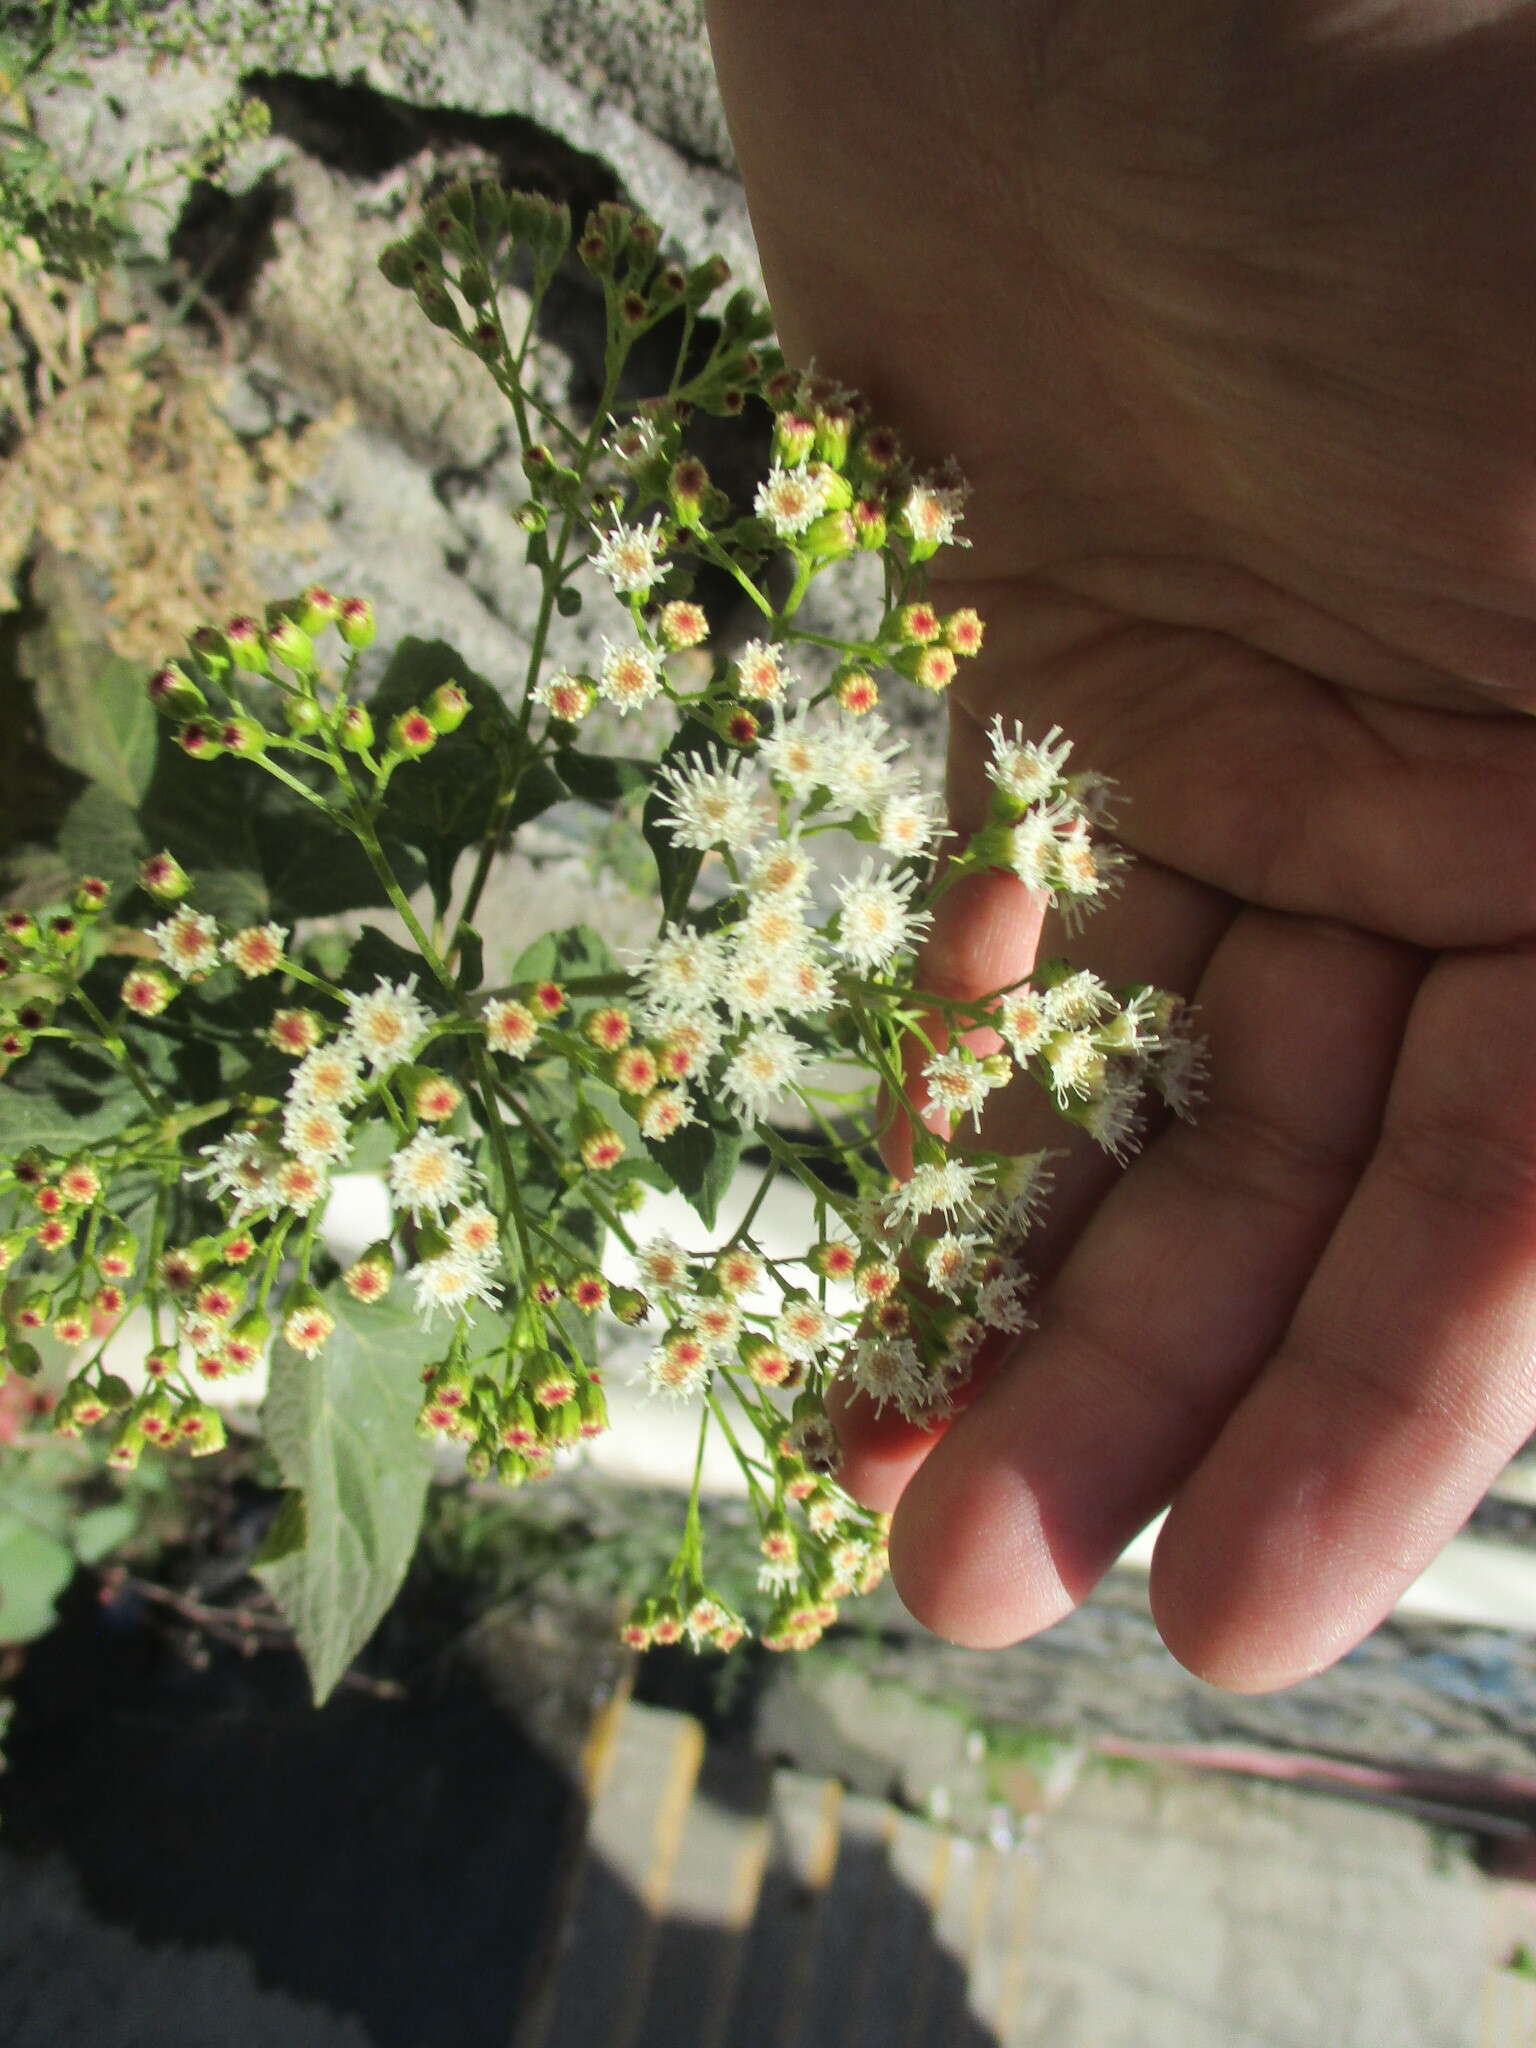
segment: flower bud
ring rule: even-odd
[[[816,441],[816,422],[812,417],[794,410],[788,410],[777,414],[773,435],[773,459],[787,467],[793,467],[810,460]]]
[[[427,713],[413,705],[392,720],[389,730],[390,751],[409,759],[421,758],[437,743],[438,733]]]
[[[192,634],[189,644],[200,667],[208,677],[216,683],[222,681],[232,665],[228,649],[223,635],[214,627],[202,626]]]
[[[324,721],[324,715],[318,702],[310,696],[289,694],[284,696],[282,706],[284,719],[290,731],[301,738],[318,730]]]
[[[472,706],[467,693],[460,684],[454,681],[447,681],[437,687],[427,701],[426,714],[437,734],[444,735],[454,732],[462,725]]]
[[[137,879],[141,888],[159,902],[175,902],[185,896],[190,885],[189,877],[177,859],[166,850],[146,858],[140,866]]]
[[[545,1350],[534,1354],[525,1377],[525,1383],[534,1402],[543,1410],[558,1407],[571,1402],[577,1391],[577,1378],[573,1368],[551,1351]]]
[[[203,693],[179,665],[173,662],[166,664],[152,674],[146,687],[150,700],[157,712],[169,719],[181,721],[194,716],[207,708],[207,700]]]
[[[100,877],[88,876],[78,881],[72,896],[72,905],[75,911],[83,916],[94,916],[104,909],[110,898],[110,885]]]
[[[620,1322],[632,1327],[643,1323],[649,1316],[650,1304],[645,1295],[632,1287],[619,1286],[611,1289],[609,1303],[610,1309]]]
[[[264,640],[269,654],[291,669],[306,675],[312,673],[315,667],[315,652],[310,635],[290,616],[278,616],[268,626]]]
[[[365,649],[372,643],[376,632],[374,609],[370,600],[355,595],[341,600],[336,619],[337,630],[346,645],[355,649]]]
[[[231,660],[237,668],[252,674],[265,675],[270,672],[270,661],[260,628],[255,619],[244,614],[227,621],[224,630],[224,639]]]
[[[371,716],[366,707],[359,704],[347,705],[338,722],[337,737],[343,749],[355,753],[363,753],[372,747],[375,735]]]
[[[290,615],[305,634],[312,637],[336,620],[340,609],[340,601],[326,588],[316,584],[307,587],[290,608]]]
[[[260,722],[246,714],[234,714],[220,723],[218,730],[219,743],[223,751],[240,758],[252,758],[265,753],[267,738],[266,730]]]
[[[131,969],[122,982],[119,995],[123,1005],[137,1016],[151,1018],[159,1015],[167,1008],[178,992],[178,983],[162,966],[152,965]]]
[[[849,515],[852,522],[857,546],[862,551],[875,552],[884,548],[888,535],[888,527],[883,504],[877,499],[865,497],[856,500],[850,509]]]
[[[851,515],[846,509],[823,512],[794,543],[796,551],[814,560],[829,561],[850,555],[858,546],[858,535]]]
[[[353,1298],[363,1304],[369,1304],[382,1300],[388,1295],[393,1281],[394,1263],[389,1240],[380,1240],[370,1246],[342,1275],[343,1284]]]
[[[196,760],[211,760],[219,757],[223,750],[219,725],[211,719],[201,718],[184,723],[176,733],[176,743],[189,758]]]

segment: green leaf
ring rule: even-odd
[[[146,694],[144,668],[112,653],[91,630],[92,603],[79,600],[84,570],[69,557],[45,548],[34,567],[31,594],[44,610],[43,622],[20,640],[17,665],[33,680],[36,704],[50,752],[59,760],[132,807],[143,797],[154,771],[160,724]]]
[[[443,1334],[426,1331],[405,1292],[397,1288],[386,1302],[364,1309],[337,1286],[325,1295],[337,1328],[318,1358],[308,1360],[281,1342],[274,1347],[270,1387],[263,1413],[264,1429],[287,1486],[302,1496],[303,1540],[294,1542],[293,1509],[285,1530],[286,1552],[261,1564],[258,1573],[290,1621],[305,1659],[317,1705],[324,1702],[371,1635],[399,1589],[415,1545],[432,1464],[432,1449],[415,1431],[422,1367],[444,1349]]]
[[[618,806],[640,790],[649,790],[656,777],[657,763],[633,757],[613,757],[584,753],[570,747],[561,747],[554,754],[554,765],[571,796],[609,810]]]
[[[426,756],[400,764],[389,783],[382,814],[383,825],[430,857],[446,850],[454,854],[483,838],[502,793],[512,784],[518,735],[508,709],[491,685],[470,670],[448,643],[407,638],[399,645],[368,707],[382,741],[390,720],[413,705],[421,705],[441,683],[455,680],[470,698],[471,710],[457,731],[441,737]]]
[[[0,1150],[12,1151],[36,1144],[57,1151],[70,1151],[122,1131],[133,1118],[140,1100],[132,1085],[110,1059],[83,1046],[50,1040],[38,1046],[0,1079]]]
[[[226,757],[212,762],[193,762],[166,738],[139,812],[140,827],[147,845],[172,851],[193,878],[192,902],[201,910],[237,925],[264,922],[271,914],[270,898],[261,871],[261,855],[253,826],[264,776],[252,763]]]
[[[643,1140],[648,1152],[695,1210],[706,1228],[713,1227],[719,1207],[738,1164],[746,1138],[739,1123],[706,1096],[695,1101],[700,1120],[681,1129],[662,1141]]]
[[[24,1643],[43,1635],[54,1623],[56,1602],[74,1574],[75,1558],[67,1544],[17,1515],[0,1510],[0,1643]]]
[[[401,944],[377,927],[369,925],[363,928],[346,960],[345,985],[356,991],[368,990],[378,981],[400,983],[414,977],[423,1000],[430,1008],[438,1002],[437,987],[418,952]]]
[[[70,1535],[75,1554],[82,1563],[95,1564],[121,1545],[133,1534],[139,1518],[134,1506],[129,1501],[120,1501],[84,1511],[75,1519]]]
[[[91,783],[73,803],[60,824],[59,852],[72,878],[88,873],[109,880],[119,892],[134,883],[139,863],[147,850],[136,813],[131,805],[101,783]]]
[[[592,928],[582,925],[544,934],[524,951],[513,965],[511,979],[515,982],[550,980],[563,981],[578,977],[613,974],[618,971],[618,963],[604,939]]]
[[[383,908],[387,902],[386,893],[361,846],[346,827],[268,781],[268,801],[253,819],[253,844],[275,918],[289,925],[298,919],[326,917],[350,910]],[[382,841],[386,859],[408,896],[419,886],[425,871],[420,857],[396,837]]]

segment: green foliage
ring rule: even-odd
[[[0,1645],[34,1641],[52,1625],[56,1604],[80,1564],[94,1564],[127,1541],[138,1527],[141,1503],[133,1495],[103,1499],[93,1460],[72,1451],[69,1445],[45,1443],[29,1449],[9,1448],[0,1462]]]
[[[277,1345],[263,1418],[265,1433],[295,1500],[257,1571],[291,1623],[305,1658],[317,1704],[327,1698],[392,1601],[414,1550],[432,1462],[431,1447],[415,1432],[420,1370],[439,1347],[403,1296],[363,1309],[336,1288],[326,1296],[337,1329],[318,1359],[303,1358],[284,1343]]]

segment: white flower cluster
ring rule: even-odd
[[[207,1163],[200,1177],[228,1203],[235,1218],[273,1210],[309,1215],[328,1195],[331,1174],[346,1162],[351,1148],[351,1111],[367,1093],[372,1080],[412,1057],[432,1031],[433,1015],[421,1002],[413,979],[394,986],[379,980],[370,992],[348,996],[346,1024],[334,1038],[313,1042],[294,1068],[282,1105],[278,1128],[238,1129],[202,1154]],[[392,1162],[392,1174],[410,1147]]]
[[[746,1117],[761,1117],[806,1074],[807,1060],[792,1024],[827,1013],[837,996],[839,974],[883,975],[917,942],[929,919],[914,903],[921,875],[899,863],[926,861],[941,837],[933,806],[901,759],[904,749],[879,718],[800,711],[787,715],[751,758],[720,765],[696,759],[666,768],[657,786],[674,844],[696,853],[722,852],[739,878],[742,916],[723,930],[704,935],[675,928],[665,933],[640,964],[641,1016],[662,1037],[685,1033],[696,1048],[696,1066],[723,1050],[720,1086]],[[859,827],[889,859],[866,858],[857,874],[836,883],[837,912],[824,926],[812,920],[813,842],[800,831],[801,814],[814,802],[818,819]],[[771,648],[755,642],[742,656],[766,688]]]
[[[1017,721],[1010,729],[996,716],[989,730],[990,757],[986,771],[1007,817],[982,834],[992,864],[1009,868],[1027,885],[1061,908],[1069,929],[1081,909],[1111,892],[1127,859],[1121,848],[1093,840],[1092,825],[1103,822],[1108,783],[1095,774],[1068,776],[1064,771],[1072,746],[1054,726],[1042,741],[1027,741]]]

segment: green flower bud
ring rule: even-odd
[[[148,695],[157,712],[169,719],[183,721],[207,709],[207,700],[202,691],[175,662],[166,664],[152,674],[146,687]]]
[[[284,719],[290,730],[297,736],[306,736],[318,730],[323,722],[323,711],[314,698],[303,695],[285,695],[282,706]]]
[[[251,758],[264,754],[268,735],[259,721],[245,714],[235,714],[223,721],[218,728],[219,741],[223,751],[240,758]]]
[[[389,730],[389,751],[410,759],[420,758],[434,747],[438,738],[438,733],[427,713],[418,707],[412,706],[392,720]]]
[[[351,595],[341,601],[336,621],[337,629],[344,642],[353,649],[364,649],[372,643],[377,628],[371,600]]]
[[[463,723],[471,708],[469,696],[460,684],[454,681],[447,681],[436,688],[427,701],[426,714],[437,734],[444,735],[454,732]]]
[[[270,661],[261,630],[255,619],[244,614],[227,621],[224,631],[224,639],[230,657],[236,667],[248,673],[266,675],[270,670]]]
[[[307,675],[313,672],[315,665],[315,652],[310,635],[291,617],[281,616],[269,625],[265,638],[268,652],[290,668]]]
[[[365,752],[373,746],[375,734],[371,716],[366,707],[359,704],[347,705],[338,722],[337,734],[340,745],[346,750],[355,753]]]

